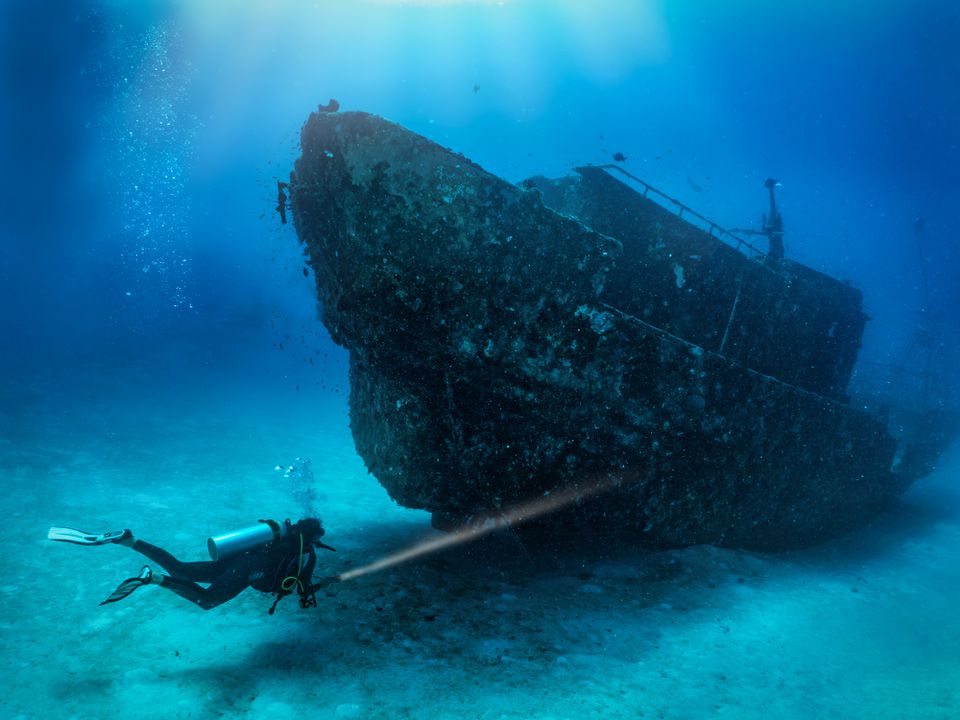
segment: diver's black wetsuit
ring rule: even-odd
[[[232,599],[249,586],[262,592],[283,595],[298,591],[302,599],[311,591],[311,577],[316,564],[316,554],[312,543],[300,543],[299,536],[294,536],[269,545],[216,561],[181,562],[164,550],[141,540],[134,541],[133,549],[160,565],[171,576],[162,578],[162,586],[206,610],[213,608]],[[206,589],[196,583],[210,584]]]

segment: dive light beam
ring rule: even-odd
[[[514,506],[503,511],[495,520],[489,519],[485,522],[471,523],[445,536],[427,540],[358,568],[345,572],[335,578],[341,582],[377,572],[444,549],[470,542],[504,527],[517,526],[558,510],[574,503],[582,501],[609,489],[618,483],[608,478],[588,484],[575,487],[569,487]]]

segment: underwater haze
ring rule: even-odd
[[[960,718],[960,454],[950,446],[929,473],[868,525],[803,550],[772,554],[704,545],[657,551],[592,542],[588,532],[561,548],[532,548],[510,530],[370,571],[368,564],[442,537],[427,512],[395,504],[358,454],[351,433],[349,357],[322,324],[315,276],[293,227],[277,213],[277,182],[290,180],[304,122],[326,102],[379,115],[464,156],[511,183],[612,162],[725,228],[763,230],[768,178],[776,178],[786,257],[860,289],[868,320],[851,385],[851,403],[955,414],[960,357],[960,48],[960,7],[946,0],[809,2],[602,0],[113,1],[8,0],[0,4],[0,144],[4,168],[0,187],[0,506],[8,524],[4,555],[0,714],[9,718],[277,718],[299,716],[350,718]],[[148,560],[108,541],[94,547],[49,542],[47,527],[82,528],[93,536],[123,527],[185,560],[207,560],[206,538],[268,518],[298,518],[318,513],[326,529],[315,575],[342,579],[316,592],[317,607],[302,608],[251,588],[205,613],[161,586],[146,585],[117,603],[99,604]]]

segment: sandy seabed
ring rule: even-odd
[[[250,590],[229,604],[205,613],[159,587],[144,588],[111,607],[98,605],[121,580],[137,573],[145,559],[123,547],[75,547],[45,540],[48,526],[63,525],[95,531],[126,527],[186,560],[205,559],[205,537],[265,517],[297,517],[291,486],[274,468],[301,456],[311,459],[328,541],[338,552],[323,554],[322,574],[340,573],[435,535],[427,514],[394,505],[354,452],[344,400],[339,395],[282,390],[238,393],[226,385],[182,394],[76,383],[68,400],[53,380],[1,388],[0,460],[5,547],[1,557],[0,716],[13,720],[135,718],[618,718],[953,719],[960,716],[960,452],[949,453],[935,474],[912,488],[901,506],[862,530],[801,553],[766,555],[703,546],[655,554],[596,547],[586,536],[579,547],[555,553],[532,552],[507,534],[331,587],[319,596],[319,608],[302,610],[288,597],[268,616],[272,597]]]

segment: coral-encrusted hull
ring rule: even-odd
[[[863,521],[901,493],[906,481],[889,472],[896,444],[878,419],[748,368],[648,324],[606,301],[605,289],[621,253],[621,242],[545,207],[538,192],[519,189],[444,148],[383,119],[363,113],[314,114],[305,126],[291,191],[295,224],[316,275],[323,320],[333,338],[351,352],[351,425],[359,454],[395,500],[451,521],[500,509],[563,487],[580,486],[586,494],[600,479],[613,478],[617,486],[576,506],[562,518],[587,523],[580,529],[631,534],[656,547],[708,543],[774,550],[811,543]]]

